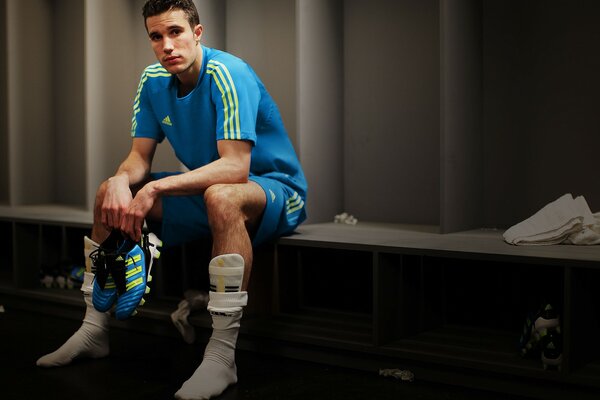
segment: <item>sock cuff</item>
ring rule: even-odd
[[[227,292],[216,292],[210,291],[209,296],[208,309],[221,309],[243,307],[247,305],[248,295],[246,291],[226,293]]]
[[[83,282],[81,287],[81,291],[85,293],[91,293],[93,290],[93,281],[96,275],[90,272],[84,272],[84,277]]]
[[[90,258],[90,254],[96,249],[99,247],[99,244],[92,240],[88,237],[84,236],[83,240],[84,244],[84,256],[86,268],[87,269],[85,270],[89,272],[93,270],[93,267],[92,262]]]

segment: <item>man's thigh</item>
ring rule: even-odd
[[[163,242],[165,246],[173,246],[178,245],[210,235],[210,230],[208,222],[206,208],[203,195],[195,195],[191,196],[162,196],[159,207],[160,213],[156,214],[154,208],[149,215],[146,221],[149,228],[152,232],[156,233]],[[179,172],[160,172],[151,174],[151,179],[155,180],[169,176],[179,174]]]
[[[263,190],[266,197],[266,205],[262,202],[256,206],[259,216],[252,230],[252,244],[256,246],[290,233],[305,219],[304,202],[295,191],[279,181],[265,177],[251,176],[250,181],[258,185]],[[162,217],[160,221],[147,220],[149,228],[159,236],[166,246],[177,245],[210,235],[210,227],[208,221],[206,206],[203,195],[196,195],[192,196],[162,196]],[[163,172],[151,174],[152,179],[157,179],[178,173]]]

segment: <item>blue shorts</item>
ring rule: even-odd
[[[193,196],[162,196],[162,221],[147,220],[148,228],[156,234],[163,242],[165,246],[173,246],[211,235],[203,195],[195,195]],[[265,177],[252,176],[248,179],[262,186],[267,199],[265,208],[258,228],[251,239],[254,247],[288,234],[292,233],[296,227],[306,219],[304,199],[298,199],[298,194],[290,187],[279,181]],[[151,179],[155,180],[180,173],[178,172],[161,172],[151,174]],[[290,208],[290,204],[296,204],[296,207]]]

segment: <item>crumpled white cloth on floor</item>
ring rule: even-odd
[[[183,339],[186,343],[191,344],[195,341],[196,335],[194,326],[189,323],[188,319],[190,312],[206,308],[209,297],[208,293],[203,291],[187,290],[184,294],[185,299],[181,300],[177,309],[171,315],[171,319],[176,328],[181,334]]]
[[[569,192],[556,200],[548,204],[532,216],[506,230],[503,235],[504,239],[507,243],[518,245],[542,245],[565,244],[588,245],[600,244],[600,213],[593,214],[583,196],[573,197]]]

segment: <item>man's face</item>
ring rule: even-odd
[[[169,72],[173,74],[179,74],[186,72],[199,71],[200,67],[199,62],[200,46],[198,45],[202,32],[202,26],[198,25],[192,30],[184,12],[178,9],[168,11],[159,15],[146,18],[146,25],[147,29],[154,53],[161,65]]]

